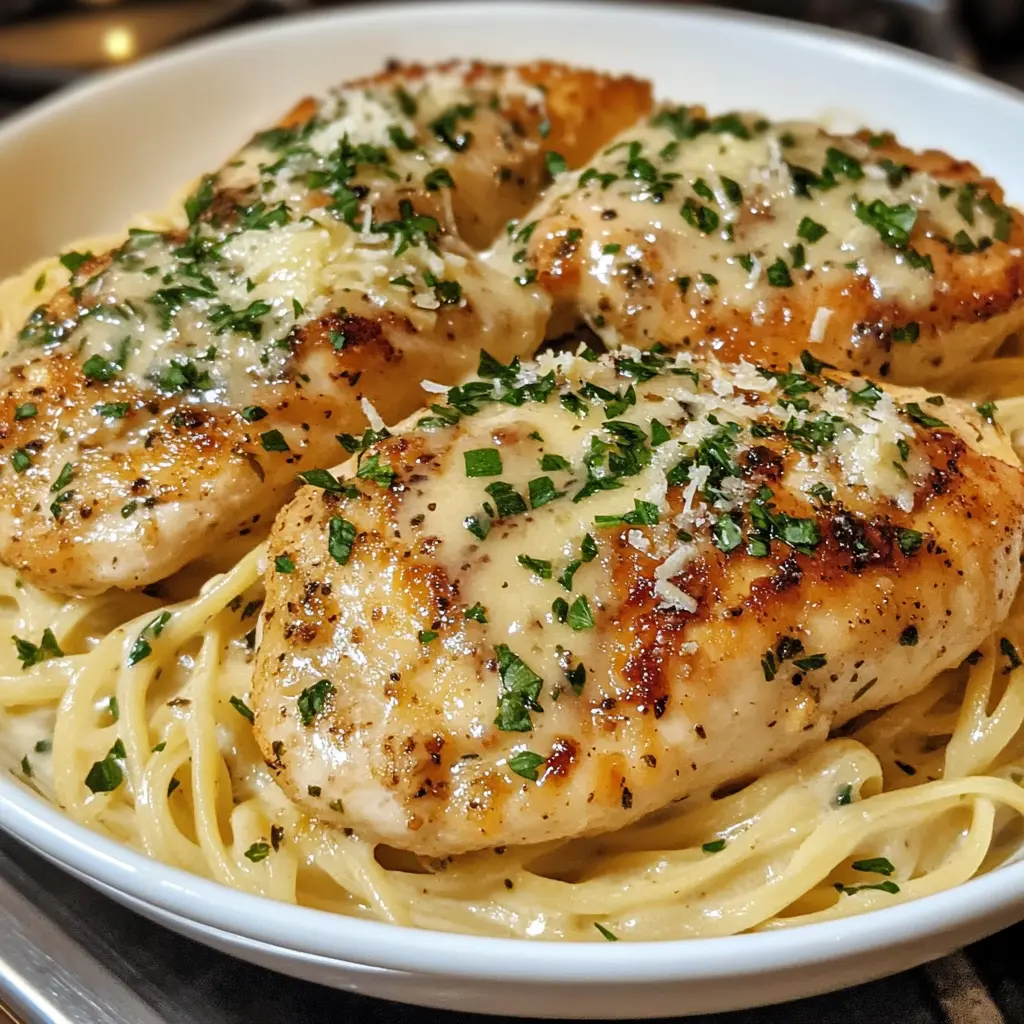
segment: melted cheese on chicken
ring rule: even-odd
[[[581,315],[607,344],[665,345],[709,349],[728,359],[744,356],[787,364],[808,344],[827,362],[917,385],[940,379],[993,350],[1024,321],[1024,218],[1003,205],[1001,190],[971,165],[936,152],[916,153],[902,148],[888,135],[833,136],[814,123],[778,123],[732,114],[709,119],[699,108],[669,107],[625,132],[582,172],[565,169],[534,212],[511,225],[493,257],[498,265],[551,293],[560,304],[563,321]]]
[[[501,223],[528,208],[549,178],[544,151],[555,144],[582,159],[650,105],[646,84],[545,64],[512,69],[460,64],[437,69],[403,68],[302,103],[279,126],[259,134],[221,170],[202,179],[170,231],[135,230],[111,253],[64,253],[69,285],[33,313],[0,366],[0,495],[0,558],[50,589],[79,594],[149,584],[236,535],[252,533],[286,499],[299,472],[339,451],[333,435],[364,432],[368,404],[393,422],[417,406],[422,376],[451,382],[471,369],[483,344],[509,357],[533,351],[542,340],[550,302],[479,262],[473,246],[490,242]]]
[[[1024,474],[1004,434],[968,405],[834,373],[805,352],[803,371],[626,350],[613,358],[547,357],[523,367],[483,358],[480,379],[466,381],[393,437],[372,444],[337,474],[324,473],[279,516],[272,534],[253,697],[262,752],[291,798],[319,817],[399,848],[433,856],[616,829],[689,794],[746,778],[826,738],[831,728],[908,696],[969,654],[1007,613],[1020,579],[1024,521]]]

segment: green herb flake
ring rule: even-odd
[[[423,645],[428,645],[438,638],[439,634],[435,631],[431,630],[420,630],[418,633],[418,640]]]
[[[15,419],[19,421],[35,417],[38,411],[36,406],[31,403],[26,403],[17,406],[15,410]]]
[[[567,619],[568,624],[572,630],[578,632],[594,628],[595,621],[586,595],[579,595],[569,608]]]
[[[336,689],[328,679],[322,679],[303,690],[297,699],[297,708],[303,725],[308,727],[313,724],[316,718],[323,710],[328,699],[336,694]]]
[[[249,722],[254,724],[254,713],[242,699],[236,696],[232,695],[229,700],[230,705],[235,711]]]
[[[596,921],[594,925],[598,932],[602,935],[604,939],[610,942],[619,941],[617,936],[604,926]]]
[[[171,612],[164,611],[151,620],[141,631],[129,654],[128,663],[132,667],[152,654],[152,647],[149,641],[160,636],[171,617]]]
[[[779,257],[767,269],[767,280],[772,286],[779,287],[787,287],[792,286],[793,282],[789,269],[783,259]]]
[[[92,793],[100,793],[111,792],[117,789],[123,782],[123,770],[118,762],[114,749],[104,759],[93,763],[85,779],[85,784]]]
[[[291,557],[286,554],[277,555],[274,561],[275,570],[280,573],[287,574],[292,574],[295,570],[295,564]]]
[[[94,254],[90,252],[81,253],[72,251],[61,255],[59,261],[72,275],[76,275],[79,269],[94,258]]]
[[[509,759],[507,763],[510,770],[515,774],[527,780],[536,782],[538,779],[540,766],[546,763],[546,758],[533,752],[526,750],[520,752]]]
[[[330,519],[328,535],[328,549],[331,556],[337,563],[343,566],[348,563],[356,536],[356,529],[354,524],[343,518],[335,516]]]
[[[536,509],[562,496],[555,488],[550,477],[544,476],[532,479],[528,483],[528,489],[531,508]]]
[[[804,216],[801,221],[797,229],[797,233],[798,237],[811,244],[815,243],[828,233],[826,227],[807,216]]]
[[[501,685],[499,693],[498,708],[495,724],[502,731],[532,732],[531,711],[539,713],[544,709],[536,702],[544,679],[529,668],[524,661],[507,646],[502,644],[496,646],[495,652]]]
[[[517,555],[517,562],[522,566],[541,579],[551,579],[552,575],[552,563],[548,560],[539,559],[523,554]]]
[[[276,429],[261,433],[260,438],[263,449],[268,452],[285,452],[290,451],[289,445],[280,431]]]
[[[64,657],[64,653],[61,649],[51,628],[47,627],[43,632],[41,640],[38,645],[14,636],[10,637],[16,646],[17,655],[23,670],[30,668],[52,658]]]
[[[478,602],[471,607],[466,609],[465,613],[465,618],[471,620],[484,624],[488,622],[485,608]]]
[[[938,428],[948,426],[942,421],[932,416],[924,411],[918,403],[908,403],[903,409],[911,419],[923,426],[929,428]]]
[[[481,448],[464,452],[465,476],[472,477],[498,476],[502,473],[503,467],[500,452],[495,448]]]
[[[247,859],[254,863],[260,862],[267,858],[271,851],[271,846],[266,842],[259,841],[251,844],[244,854]]]
[[[726,839],[717,839],[712,841],[702,844],[701,851],[707,854],[712,854],[720,852],[726,848]]]

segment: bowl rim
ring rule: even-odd
[[[850,917],[781,929],[710,938],[617,942],[541,941],[446,932],[363,919],[286,903],[234,889],[159,861],[79,824],[18,781],[0,778],[0,828],[55,863],[178,918],[307,958],[477,981],[527,981],[561,984],[630,984],[663,981],[687,981],[769,973],[788,966],[810,967],[907,944],[1008,909],[1024,918],[1024,861],[1007,864],[950,890]]]
[[[769,973],[786,967],[823,965],[835,960],[902,946],[995,914],[1024,914],[1024,861],[1016,861],[944,892],[847,918],[777,930],[711,938],[610,943],[536,941],[435,931],[352,917],[279,902],[237,890],[152,859],[69,818],[16,779],[0,777],[0,827],[48,859],[167,914],[306,958],[470,980],[530,981],[551,984],[630,984],[664,981],[692,981]],[[679,20],[735,29],[739,25],[766,35],[766,45],[778,37],[837,48],[863,64],[891,65],[898,60],[904,73],[913,72],[926,85],[963,92],[982,102],[1024,116],[1024,93],[976,73],[892,44],[782,19],[700,7],[672,10],[646,4],[570,0],[559,4],[558,15],[584,14],[589,18]],[[137,80],[255,42],[273,33],[276,42],[304,35],[329,22],[363,22],[385,28],[425,10],[413,1],[379,7],[366,3],[259,24],[182,45],[131,66],[102,73],[15,116],[0,129],[0,148],[80,105],[101,103],[106,95]],[[553,9],[544,1],[449,2],[431,4],[430,17],[475,18],[549,16]]]

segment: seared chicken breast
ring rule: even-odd
[[[1020,580],[1024,517],[1024,472],[990,410],[834,372],[805,352],[802,369],[783,371],[699,356],[625,350],[613,357],[549,356],[521,366],[483,357],[478,379],[461,384],[392,437],[371,444],[337,473],[322,473],[279,515],[271,536],[253,694],[256,731],[265,757],[287,793],[310,814],[397,848],[435,857],[508,844],[527,844],[616,829],[687,795],[744,779],[824,740],[832,728],[919,691],[940,671],[960,663],[1008,612]]]
[[[462,64],[433,69],[399,68],[302,104],[277,127],[259,134],[219,171],[200,180],[173,231],[132,231],[124,244],[106,254],[66,253],[69,282],[34,312],[0,363],[0,558],[42,586],[70,594],[146,585],[258,525],[288,497],[298,473],[341,454],[336,437],[405,416],[419,404],[422,377],[450,383],[472,370],[482,345],[507,357],[532,352],[543,338],[550,301],[477,260],[474,247],[490,243],[498,226],[527,208],[550,178],[548,148],[582,159],[650,107],[647,85],[542,63],[514,69]]]
[[[699,107],[664,107],[649,120],[629,128],[581,172],[566,169],[533,212],[511,224],[493,259],[554,297],[562,326],[582,317],[609,346],[663,344],[713,352],[725,360],[745,357],[786,366],[807,346],[828,363],[902,383],[927,386],[993,352],[1024,323],[1024,217],[1004,205],[1002,189],[970,164],[936,151],[912,152],[889,135],[836,136],[811,123],[775,123],[738,113],[711,118]]]

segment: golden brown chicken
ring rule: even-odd
[[[991,410],[831,372],[805,352],[804,372],[765,370],[749,363],[626,350],[613,358],[547,357],[519,368],[483,358],[480,378],[458,386],[406,431],[370,446],[336,475],[324,472],[281,513],[272,532],[253,696],[257,736],[279,783],[309,813],[395,847],[434,856],[614,830],[687,795],[748,777],[824,739],[834,726],[906,697],[967,656],[1006,615],[1020,580],[1024,519],[1024,473]]]
[[[744,114],[708,117],[700,107],[664,107],[649,120],[629,128],[582,172],[565,170],[534,211],[512,224],[494,256],[498,264],[541,287],[555,298],[563,326],[581,317],[612,347],[623,343],[646,347],[656,342],[712,352],[727,360],[746,356],[787,367],[808,346],[822,359],[846,369],[875,374],[898,383],[929,386],[989,354],[1024,325],[1024,217],[1004,205],[1002,189],[972,165],[937,151],[912,152],[887,135],[836,136],[811,123],[776,123]]]
[[[553,147],[579,161],[650,107],[648,85],[548,64],[511,68],[455,64],[435,69],[399,68],[300,105],[279,126],[259,134],[216,174],[205,177],[185,203],[180,230],[134,232],[111,253],[65,253],[70,283],[33,314],[0,367],[0,558],[42,586],[69,594],[148,585],[260,524],[285,501],[299,472],[343,454],[334,435],[379,427],[378,414],[393,422],[419,405],[422,377],[452,383],[475,366],[481,345],[510,357],[533,351],[543,338],[549,300],[479,262],[473,247],[491,242],[500,223],[523,212],[550,178],[546,152]]]

